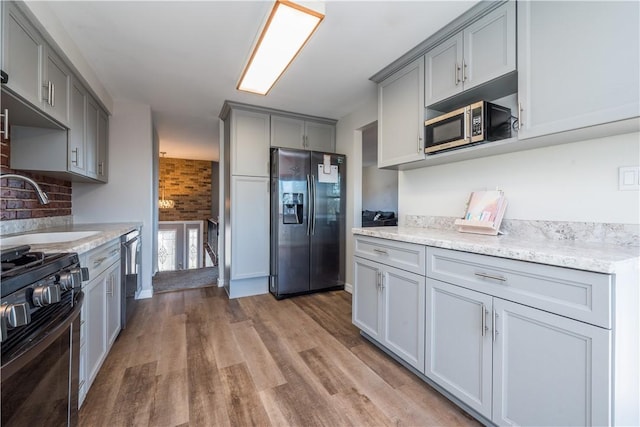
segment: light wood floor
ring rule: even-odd
[[[446,399],[360,336],[351,322],[351,295],[342,291],[317,294],[278,301],[268,295],[229,300],[221,288],[204,288],[156,295],[152,299],[139,301],[138,309],[127,329],[120,334],[87,396],[80,413],[81,426],[327,426],[446,426],[478,424]]]

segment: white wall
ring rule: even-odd
[[[475,190],[500,188],[505,191],[509,204],[505,217],[511,219],[640,224],[640,191],[618,191],[618,166],[640,166],[640,133],[631,133],[520,152],[400,172],[398,178],[398,214],[401,226],[406,214],[437,216],[462,216],[469,193]],[[348,162],[347,185],[347,232],[346,283],[353,284],[353,238],[350,229],[361,225],[362,196],[362,134],[359,129],[377,120],[377,99],[374,91],[372,100],[353,113],[340,119],[337,125],[337,151],[347,155]]]
[[[399,177],[399,216],[402,223],[406,214],[437,216],[462,216],[470,191],[501,188],[510,202],[504,217],[509,219],[584,222],[600,222],[634,224],[640,223],[640,191],[618,191],[618,166],[640,166],[640,134],[632,133],[508,154],[400,172]]]
[[[142,222],[142,280],[143,296],[151,296],[152,289],[153,239],[154,184],[153,179],[153,139],[151,110],[149,105],[118,100],[114,101],[114,110],[109,123],[109,183],[102,184],[73,183],[72,196],[74,223],[119,222]]]
[[[379,169],[376,164],[372,166],[364,167],[362,171],[362,205],[363,209],[376,211],[377,210],[398,212],[398,172],[394,170]]]
[[[346,278],[346,288],[350,289],[353,279],[353,246],[354,240],[350,229],[361,226],[362,196],[362,132],[359,130],[377,120],[377,86],[371,81],[371,88],[370,99],[358,110],[340,119],[337,124],[336,135],[336,152],[347,156],[347,171],[346,228],[347,232],[346,239]]]

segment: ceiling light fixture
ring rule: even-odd
[[[323,19],[324,14],[286,0],[277,0],[255,46],[248,63],[241,76],[237,89],[243,91],[259,94],[265,96],[297,55]]]

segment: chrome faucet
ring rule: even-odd
[[[35,189],[36,193],[38,199],[41,204],[45,205],[49,203],[49,199],[47,195],[33,179],[21,175],[15,174],[5,174],[0,176],[0,178],[10,178],[19,179],[23,180],[31,185]]]

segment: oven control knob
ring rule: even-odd
[[[65,291],[81,286],[81,282],[88,280],[88,268],[74,268],[72,269],[61,273],[57,276],[57,280],[62,290]]]
[[[26,325],[31,322],[31,317],[29,309],[27,303],[18,303],[14,304],[10,304],[4,305],[0,307],[0,314],[4,323],[6,323],[9,327],[14,328]]]
[[[56,285],[47,285],[43,286],[38,286],[33,289],[32,301],[35,306],[41,307],[55,303],[60,302],[60,287]]]

